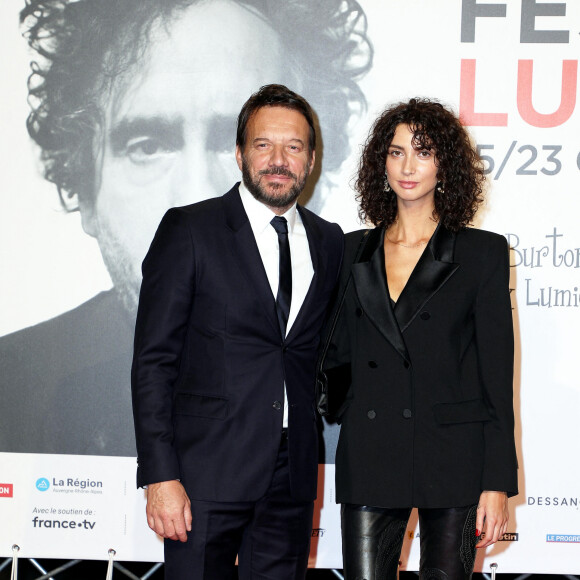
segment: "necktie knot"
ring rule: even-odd
[[[279,216],[275,216],[270,222],[272,226],[278,234],[288,234],[288,226],[286,218]]]

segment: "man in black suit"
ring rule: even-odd
[[[315,134],[312,109],[303,98],[281,85],[266,85],[248,99],[239,113],[235,155],[244,180],[222,197],[167,211],[143,264],[143,276],[137,318],[132,376],[132,387],[138,458],[138,485],[147,487],[147,519],[151,528],[165,538],[166,578],[236,578],[235,560],[239,558],[240,578],[297,579],[306,575],[317,474],[317,431],[314,404],[315,360],[321,326],[337,278],[343,250],[342,230],[296,204],[315,161]]]

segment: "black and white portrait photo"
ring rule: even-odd
[[[28,102],[31,109],[25,125],[41,162],[40,170],[59,198],[64,212],[78,212],[84,233],[95,239],[113,286],[67,312],[0,338],[1,381],[5,396],[0,415],[0,447],[3,451],[130,456],[135,454],[129,384],[133,328],[141,277],[140,266],[165,210],[223,194],[239,176],[234,156],[236,117],[242,103],[263,84],[277,82],[289,85],[309,98],[318,117],[322,158],[303,203],[317,213],[332,200],[332,175],[349,155],[348,124],[366,104],[357,82],[371,68],[372,56],[363,9],[355,1],[327,0],[315,3],[292,1],[279,4],[253,0],[178,1],[174,0],[28,0],[20,13],[20,30],[31,51]],[[39,300],[50,300],[39,287]]]

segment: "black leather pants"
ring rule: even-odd
[[[342,535],[345,580],[395,580],[404,536],[411,509],[389,509],[355,505],[343,504],[341,508]],[[471,578],[475,559],[475,537],[476,505],[459,508],[431,509],[419,509],[420,543],[420,580],[462,580]]]

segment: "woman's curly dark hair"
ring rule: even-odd
[[[76,194],[91,196],[95,186],[96,141],[103,123],[103,106],[118,77],[134,69],[147,53],[151,29],[158,22],[168,25],[183,10],[200,0],[28,0],[20,15],[28,42],[40,58],[31,64],[32,73],[29,79],[29,100],[32,111],[27,122],[29,134],[41,148],[46,179],[56,184],[64,209],[78,209],[69,202]],[[279,33],[288,59],[287,69],[304,87],[303,94],[317,112],[326,138],[325,158],[327,170],[337,170],[348,154],[348,137],[345,128],[355,108],[365,108],[366,102],[356,81],[371,68],[372,48],[366,34],[366,15],[356,0],[288,0],[280,3],[267,0],[232,0],[253,11]],[[313,42],[317,50],[310,50]],[[200,78],[200,91],[204,89]]]
[[[364,147],[355,184],[355,188],[360,205],[359,214],[362,220],[387,227],[397,219],[397,199],[394,191],[384,192],[387,153],[397,127],[402,124],[408,126],[414,134],[414,145],[418,148],[432,148],[435,153],[435,161],[438,168],[437,179],[443,186],[443,192],[436,190],[434,201],[434,217],[451,231],[457,231],[471,223],[477,210],[483,199],[483,186],[485,179],[483,164],[468,135],[457,116],[435,100],[414,98],[405,103],[399,103],[385,110],[374,124]]]

